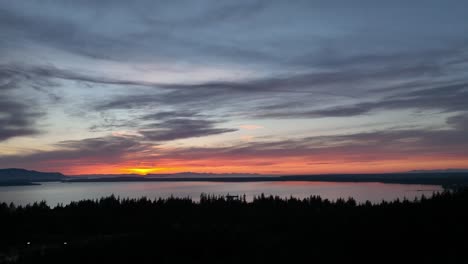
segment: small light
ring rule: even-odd
[[[26,244],[29,245],[32,243],[28,241]]]
[[[63,242],[64,245],[67,245],[67,242]]]

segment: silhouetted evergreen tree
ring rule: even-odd
[[[186,198],[149,199],[145,197],[137,199],[111,196],[93,200],[83,200],[51,208],[44,201],[25,206],[0,203],[0,262],[21,263],[195,263],[281,262],[290,263],[305,258],[319,262],[361,262],[398,263],[403,261],[417,263],[466,263],[468,244],[468,189],[459,188],[412,201],[406,199],[374,204],[367,202],[359,204],[353,198],[339,199],[333,202],[315,195],[302,199],[292,197],[284,198],[262,194],[248,203],[244,194],[237,200],[211,194],[202,194],[198,203]]]

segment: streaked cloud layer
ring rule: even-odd
[[[358,1],[352,3],[325,1],[173,1],[50,1],[44,2],[0,1],[0,167],[18,167],[75,174],[92,173],[121,173],[144,169],[165,173],[185,171],[210,172],[313,173],[354,172],[377,172],[468,167],[468,33],[467,4],[462,1],[427,1],[423,3]]]

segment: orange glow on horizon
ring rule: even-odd
[[[144,175],[155,173],[165,173],[170,171],[174,169],[175,168],[168,168],[160,167],[156,168],[152,167],[147,167],[143,168],[127,168],[120,170],[125,173]]]
[[[150,168],[131,168],[127,169],[124,169],[124,171],[129,172],[133,174],[146,175],[155,171],[156,171],[156,169]]]
[[[145,162],[130,161],[126,161],[119,164],[86,164],[80,163],[76,164],[70,163],[55,167],[54,171],[58,171],[68,175],[91,174],[136,174],[140,175],[155,174],[167,174],[184,172],[207,173],[252,173],[276,175],[299,174],[325,174],[348,173],[379,173],[402,172],[414,170],[428,170],[454,168],[468,168],[468,159],[464,158],[458,159],[443,159],[439,157],[414,157],[410,159],[395,159],[368,161],[351,161],[327,159],[313,161],[306,157],[286,157],[281,159],[272,158],[230,159],[224,158],[196,160],[180,160],[162,159],[157,161],[161,166],[156,167],[147,165],[143,165]],[[51,165],[45,170],[41,168],[33,168],[44,171],[50,171]],[[143,162],[142,166],[134,166]]]

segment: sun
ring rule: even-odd
[[[124,173],[136,174],[144,176],[145,175],[152,173],[171,172],[178,171],[179,168],[169,167],[159,167],[142,166],[138,167],[122,168],[120,171]]]
[[[129,169],[125,169],[125,171],[136,174],[142,175],[146,175],[150,173],[155,172],[160,170],[160,168],[127,168]]]

